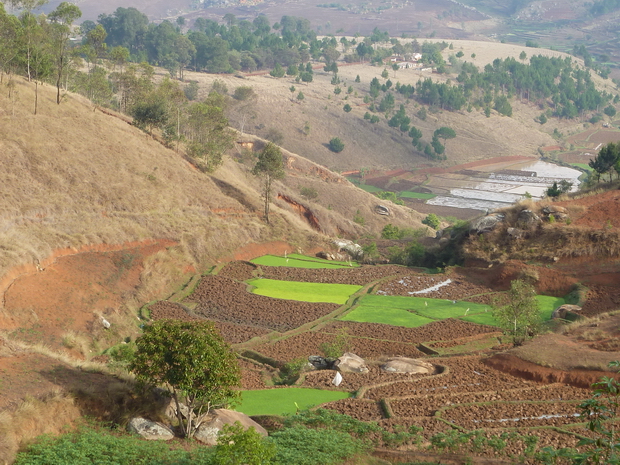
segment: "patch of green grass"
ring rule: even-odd
[[[383,192],[383,189],[371,185],[363,184],[359,184],[356,186],[363,190],[370,193]]]
[[[336,269],[347,268],[350,266],[348,262],[341,262],[324,260],[317,258],[313,258],[295,254],[292,254],[286,257],[270,255],[267,255],[251,260],[252,263],[259,265],[283,267],[305,268],[312,269]],[[360,266],[355,264],[352,266]]]
[[[408,191],[404,191],[399,194],[399,197],[403,198],[418,199],[428,200],[433,198],[437,196],[436,195],[431,193],[421,193]]]
[[[434,321],[434,320],[412,313],[404,309],[386,307],[364,306],[359,306],[340,319],[344,321],[349,321],[386,324],[395,326],[410,327],[419,327]]]
[[[474,323],[496,326],[497,324],[492,315],[492,308],[487,305],[464,301],[456,301],[418,297],[369,295],[364,295],[358,302],[359,306],[340,319],[346,321],[351,321],[388,324],[393,326],[418,327],[433,321],[449,318],[455,318]],[[540,295],[536,297],[540,306],[541,316],[544,321],[549,320],[554,309],[563,304],[564,300],[560,298]]]
[[[550,320],[552,314],[555,309],[566,303],[564,299],[556,297],[551,296],[537,295],[536,298],[538,301],[542,319],[545,321]]]
[[[360,290],[363,286],[340,284],[311,283],[265,279],[254,279],[247,282],[256,288],[251,291],[256,294],[275,298],[309,302],[324,302],[340,304],[345,304],[351,295]]]
[[[304,409],[327,402],[338,400],[350,397],[348,392],[322,390],[318,389],[302,388],[287,388],[285,389],[270,389],[262,390],[242,391],[242,397],[241,404],[236,407],[236,410],[244,413],[249,416],[256,415],[273,415],[292,414],[296,413],[298,409]]]
[[[575,166],[583,169],[587,171],[593,171],[593,170],[588,164],[584,163],[571,163],[572,166]]]

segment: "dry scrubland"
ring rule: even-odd
[[[246,165],[227,157],[224,165],[212,176],[201,173],[182,157],[124,121],[96,110],[80,96],[68,94],[59,107],[53,102],[54,90],[46,85],[39,88],[39,115],[33,115],[34,85],[17,77],[16,98],[11,102],[4,92],[0,98],[0,155],[2,159],[0,183],[4,186],[0,214],[4,225],[0,233],[3,249],[0,259],[0,275],[4,276],[13,266],[45,261],[57,249],[75,249],[94,244],[111,245],[154,238],[174,241],[180,245],[168,249],[158,263],[161,269],[148,269],[146,274],[165,275],[171,285],[180,278],[178,270],[189,264],[200,270],[221,256],[230,254],[244,244],[283,239],[302,249],[325,240],[313,230],[294,207],[281,200],[274,203],[272,227],[267,227],[263,220],[259,181],[247,172],[254,162],[253,156],[245,154]],[[405,208],[395,207],[397,214],[393,219],[373,214],[376,198],[354,187],[345,180],[286,152],[291,170],[285,181],[276,184],[275,194],[282,193],[302,204],[309,205],[319,220],[321,230],[329,235],[377,232],[388,222],[420,227],[419,215]],[[304,186],[315,187],[319,192],[319,197],[310,203],[299,196],[299,189]],[[366,220],[366,228],[352,222],[358,208]],[[331,176],[332,182],[321,182]],[[257,140],[257,149],[264,142]]]
[[[342,91],[338,96],[333,93],[332,74],[323,71],[323,65],[315,64],[314,79],[310,84],[296,83],[290,77],[274,78],[267,73],[246,76],[216,75],[188,72],[185,79],[199,81],[201,97],[208,93],[214,80],[219,79],[225,83],[231,95],[238,86],[252,86],[258,98],[251,104],[232,101],[229,116],[233,126],[246,132],[264,136],[273,128],[283,135],[283,147],[336,171],[359,169],[363,167],[383,169],[413,169],[430,163],[423,155],[415,151],[410,139],[395,128],[389,128],[381,115],[381,122],[372,124],[362,118],[368,107],[362,100],[368,93],[370,81],[375,77],[384,82],[380,75],[384,68],[367,63],[348,65],[340,63],[339,72]],[[493,111],[489,119],[480,111],[429,111],[425,122],[415,115],[422,107],[413,100],[406,105],[407,114],[412,118],[412,124],[423,131],[423,140],[430,141],[434,130],[442,126],[449,126],[457,132],[457,139],[447,140],[445,166],[500,156],[524,155],[538,157],[538,148],[558,144],[549,134],[556,128],[566,135],[583,130],[583,123],[578,121],[552,120],[543,126],[533,121],[543,110],[533,102],[512,100],[513,117],[504,117]],[[446,48],[443,53],[445,59],[459,51],[464,53],[463,61],[474,62],[480,69],[497,58],[518,57],[523,50],[529,57],[534,54],[563,57],[570,56],[561,52],[500,43],[459,40],[445,40],[453,45],[453,50]],[[390,71],[389,78],[393,83],[416,85],[417,81],[429,77],[439,81],[454,80],[455,75],[441,75],[411,70]],[[339,137],[345,144],[344,151],[337,154],[330,151],[326,145],[332,137]],[[599,85],[611,92],[613,84],[596,76]],[[354,107],[350,113],[343,112],[342,106],[347,103]],[[306,98],[300,103],[296,97],[301,90]],[[395,94],[397,106],[404,101],[399,94]],[[353,86],[354,92],[347,96],[347,86]],[[354,82],[359,74],[361,83]],[[292,85],[296,87],[293,93],[289,90]]]

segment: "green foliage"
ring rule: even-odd
[[[343,304],[348,300],[350,296],[359,290],[361,286],[356,285],[329,283],[302,282],[267,279],[262,278],[246,281],[254,287],[253,293],[270,297],[284,299],[309,302],[327,302]]]
[[[329,342],[322,343],[319,347],[323,354],[326,358],[337,359],[347,352],[351,352],[353,347],[351,338],[346,329],[347,328],[341,328],[337,333],[334,339]]]
[[[270,72],[269,74],[273,77],[277,78],[281,78],[285,76],[285,71],[283,67],[277,61],[274,67]]]
[[[309,187],[301,187],[300,191],[300,195],[308,199],[316,199],[319,195],[317,190],[315,188]]]
[[[379,255],[377,246],[378,245],[374,242],[371,243],[366,245],[362,247],[364,258],[367,261],[371,261],[377,257]]]
[[[241,86],[234,89],[233,98],[240,101],[246,101],[256,97],[256,94],[251,86]]]
[[[546,195],[553,198],[557,197],[562,194],[569,192],[573,188],[573,183],[563,178],[559,183],[555,181],[546,191]]]
[[[404,205],[404,201],[400,200],[396,195],[396,193],[389,191],[379,191],[381,192],[376,192],[376,196],[381,199],[384,200],[388,200],[398,205]]]
[[[508,292],[503,301],[496,302],[493,311],[493,316],[499,327],[503,329],[505,333],[511,336],[515,345],[520,345],[529,337],[533,336],[539,332],[541,320],[539,306],[533,286],[522,280],[513,280]]]
[[[196,447],[191,454],[183,450],[171,450],[168,444],[157,441],[144,441],[142,438],[112,434],[104,429],[96,430],[91,427],[83,427],[74,432],[62,435],[57,437],[43,436],[18,455],[15,464],[22,465],[36,465],[67,464],[84,465],[97,463],[102,465],[125,464],[140,465],[163,464],[181,464],[190,462],[199,465],[207,465],[210,461],[211,453],[208,447]]]
[[[282,179],[285,175],[281,151],[277,146],[270,142],[259,153],[257,162],[252,171],[253,175],[264,178],[263,188],[264,210],[266,222],[269,223],[269,215],[273,180]]]
[[[161,128],[168,122],[169,116],[168,109],[166,103],[163,99],[155,99],[151,101],[144,101],[137,103],[132,108],[131,113],[134,119],[134,124],[139,127],[148,129],[148,130],[151,135],[154,128]]]
[[[610,106],[605,107],[603,111],[606,115],[610,117],[614,117],[616,114],[616,110],[612,105],[608,105]]]
[[[589,162],[589,166],[596,172],[598,177],[608,172],[610,173],[610,182],[611,180],[611,170],[620,159],[620,143],[609,143],[601,148],[596,157]]]
[[[430,213],[432,214],[427,215],[427,217],[422,220],[422,224],[428,225],[430,227],[434,229],[438,229],[438,226],[439,228],[441,222],[440,221],[436,214]]]
[[[333,137],[329,142],[329,149],[335,153],[339,153],[343,151],[345,147],[345,145],[341,140],[341,139],[337,137]]]
[[[277,462],[285,464],[308,465],[329,465],[342,463],[346,460],[364,452],[368,449],[367,444],[344,432],[331,428],[311,429],[299,424],[272,433],[271,438],[276,445],[278,451],[276,457]]]
[[[137,382],[147,385],[165,387],[176,402],[185,402],[191,414],[186,418],[178,411],[178,419],[183,428],[184,436],[191,437],[202,418],[212,407],[226,405],[238,399],[240,393],[235,388],[240,386],[240,373],[236,358],[230,347],[223,339],[211,322],[184,322],[173,320],[159,320],[144,328],[144,333],[136,342],[137,351],[129,369],[135,373]]]
[[[344,399],[350,396],[348,392],[332,390],[292,387],[284,389],[270,389],[243,391],[241,404],[235,409],[251,416],[258,415],[278,415],[293,414],[302,409],[308,408],[328,402]]]
[[[348,111],[349,113],[352,109],[351,105],[347,103],[343,106],[343,110],[348,113]]]
[[[196,160],[205,171],[212,172],[222,163],[223,154],[233,146],[233,134],[228,125],[228,121],[224,114],[224,109],[220,106],[218,100],[214,98],[210,98],[202,102],[193,103],[187,108],[187,112],[181,128],[184,135],[187,140],[187,153]],[[221,94],[210,94],[210,97],[215,97]]]
[[[360,210],[357,210],[353,220],[355,223],[360,225],[363,226],[365,225],[365,219],[361,214]]]
[[[219,465],[268,465],[274,463],[274,459],[276,454],[276,448],[275,444],[262,436],[252,427],[246,430],[243,427],[238,421],[231,425],[225,425],[219,435],[215,448],[213,458],[213,463]]]

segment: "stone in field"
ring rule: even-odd
[[[169,428],[162,424],[140,417],[135,417],[130,420],[127,427],[128,431],[139,435],[145,439],[150,440],[169,440],[174,438],[174,433]]]
[[[360,357],[354,354],[350,353],[345,353],[339,358],[334,362],[334,368],[344,373],[348,372],[353,373],[367,373],[369,370],[364,360]]]
[[[383,371],[395,373],[429,374],[434,372],[434,365],[422,360],[403,357],[396,357],[390,359],[381,367]]]
[[[240,412],[224,409],[216,409],[212,411],[209,419],[202,423],[195,433],[194,438],[200,442],[209,445],[216,445],[219,433],[223,429],[224,425],[231,425],[238,421],[245,430],[254,427],[257,432],[262,436],[266,437],[268,434],[266,430],[248,416]]]

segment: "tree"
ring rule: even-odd
[[[264,177],[263,192],[265,220],[269,225],[269,214],[271,198],[272,186],[273,180],[282,179],[285,175],[283,164],[281,151],[277,146],[270,142],[263,149],[259,154],[257,163],[252,170],[252,175]]]
[[[82,15],[81,11],[76,5],[66,2],[61,2],[58,6],[49,16],[52,23],[54,55],[56,63],[56,76],[57,98],[57,104],[60,104],[60,89],[63,75],[66,71],[69,61],[67,56],[69,40],[71,33],[71,24]]]
[[[594,433],[594,437],[582,439],[577,446],[588,446],[587,452],[577,455],[578,463],[607,464],[620,464],[620,443],[617,430],[614,426],[620,412],[620,383],[613,377],[605,377],[592,385],[594,392],[593,397],[580,404],[582,418],[587,421],[586,428]],[[609,364],[610,368],[619,369],[620,364],[617,360]]]
[[[524,51],[522,51],[519,56],[519,59],[522,61],[526,60],[527,56],[526,52]]]
[[[445,142],[447,139],[451,139],[456,137],[456,133],[452,128],[448,127],[441,127],[434,131],[434,138],[440,138],[444,140],[444,145],[443,143],[444,150],[445,152]]]
[[[348,113],[349,112],[352,110],[352,106],[351,108],[350,104],[346,104],[343,106],[343,110]]]
[[[240,385],[240,373],[235,354],[216,329],[212,322],[185,322],[173,320],[159,320],[145,327],[143,335],[136,340],[136,351],[134,361],[129,365],[139,383],[151,386],[163,386],[175,401],[177,416],[184,437],[192,437],[212,407],[228,405],[240,397],[237,389]],[[181,401],[187,406],[186,417],[182,412]]]
[[[422,220],[422,224],[428,225],[429,226],[433,229],[438,229],[440,225],[440,221],[436,214],[432,213],[426,216],[426,218]]]
[[[270,72],[269,74],[273,77],[277,78],[281,78],[285,76],[285,71],[281,64],[277,62],[274,67]]]
[[[523,280],[514,280],[503,301],[496,302],[493,312],[493,317],[497,321],[498,325],[504,332],[512,337],[514,345],[519,345],[523,343],[525,339],[538,333],[541,321],[538,302],[536,298],[534,287],[530,284]]]
[[[343,151],[345,146],[341,139],[337,137],[335,137],[330,140],[329,145],[329,149],[335,153],[339,153]]]
[[[389,76],[389,74],[386,68],[384,68],[384,70],[382,72],[381,77],[385,79],[387,79]]]
[[[305,97],[302,91],[300,91],[297,96],[297,100],[301,103],[304,99]]]
[[[589,166],[596,172],[598,177],[611,170],[611,169],[620,158],[620,143],[610,143],[601,148],[599,152],[595,158],[589,161]],[[610,174],[610,182],[611,180],[611,172]]]
[[[153,129],[157,127],[160,128],[164,126],[168,121],[169,117],[168,109],[165,101],[160,98],[155,98],[150,101],[142,101],[133,106],[131,110],[131,115],[133,116],[135,125],[142,128],[148,128],[148,132],[152,135]]]

